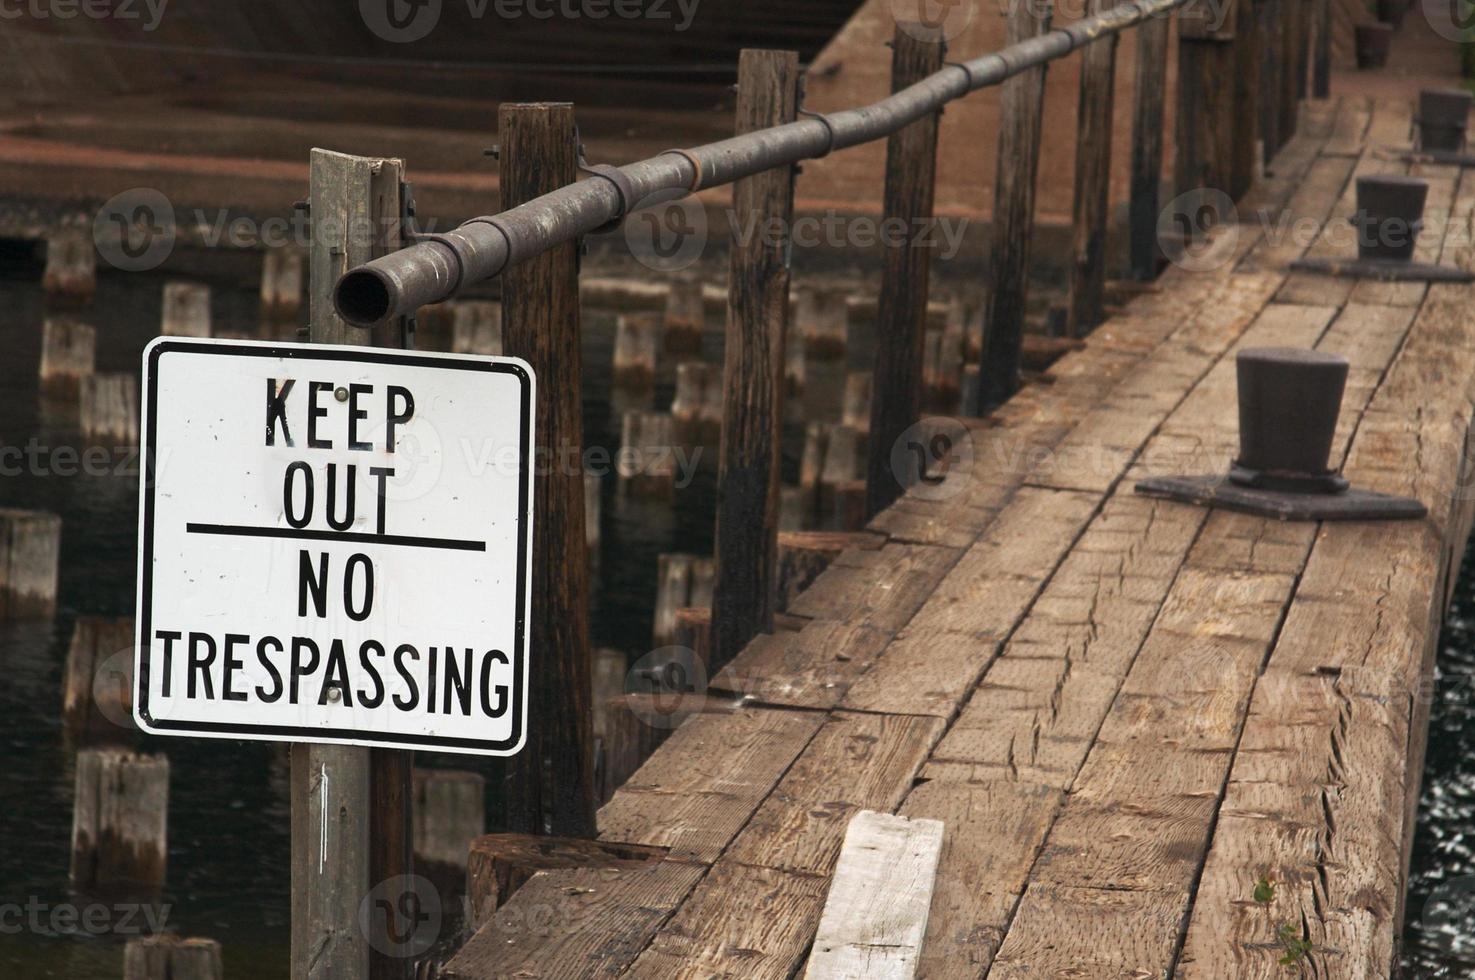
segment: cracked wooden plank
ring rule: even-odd
[[[890,634],[869,626],[815,619],[799,631],[759,635],[711,681],[711,687],[718,691],[740,693],[757,704],[824,709],[834,707],[888,644]]]
[[[726,856],[741,863],[815,874],[830,874],[851,815],[862,809],[894,810],[901,802],[944,726],[938,718],[835,712],[729,848]]]
[[[676,731],[598,813],[600,840],[668,847],[672,856],[708,862],[714,861],[820,729],[825,717],[822,713],[752,708],[729,714],[692,716]]]
[[[824,901],[827,880],[822,877],[744,865],[725,859],[716,864],[631,967],[626,976],[643,980],[704,980],[711,977],[742,977],[746,980],[787,980],[794,975],[811,943]]]
[[[704,866],[662,860],[639,868],[567,870],[537,873],[470,938],[439,974],[447,980],[480,980],[487,977],[556,978],[618,977],[706,872]]]
[[[983,782],[929,781],[912,790],[899,812],[908,817],[925,817],[942,821],[946,828],[919,971],[930,980],[972,980],[983,975],[1003,937],[1004,928],[1025,885],[1030,866],[1047,830],[1049,816],[1062,798],[1059,790],[1038,784],[995,781]]]

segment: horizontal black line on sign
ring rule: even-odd
[[[453,539],[375,533],[330,531],[309,529],[262,527],[196,523],[187,523],[186,530],[191,533],[288,539],[318,540],[336,542],[389,545],[467,551],[486,552],[486,543]]]

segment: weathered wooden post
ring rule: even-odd
[[[165,755],[140,755],[118,748],[80,750],[76,759],[74,811],[72,828],[70,877],[74,889],[88,892],[101,886],[127,884],[156,888],[163,886],[166,872],[169,783],[169,761]]]
[[[452,316],[451,352],[455,353],[497,356],[502,354],[502,313],[500,304],[490,301],[467,301],[455,304]]]
[[[613,351],[612,382],[619,387],[641,392],[649,391],[654,384],[657,368],[658,354],[661,343],[662,315],[651,313],[632,313],[618,315]]]
[[[1229,5],[1222,15],[1232,20],[1234,35],[1234,98],[1232,143],[1231,150],[1232,155],[1227,193],[1237,201],[1250,189],[1261,166],[1257,158],[1260,92],[1258,84],[1259,64],[1262,53],[1254,42],[1257,20],[1253,0],[1229,0]]]
[[[664,335],[663,344],[666,353],[675,355],[690,354],[700,354],[705,323],[705,305],[703,293],[703,278],[694,274],[683,274],[672,279],[664,315],[663,331]]]
[[[848,345],[848,314],[847,293],[842,290],[821,286],[804,286],[795,290],[794,316],[797,328],[794,347],[802,349],[805,355],[816,360],[831,360],[843,358]]]
[[[47,316],[44,322],[39,376],[42,394],[55,397],[75,398],[79,396],[81,379],[93,375],[95,368],[96,332],[92,326],[69,318]]]
[[[733,183],[733,211],[752,218],[759,229],[775,223],[784,230],[781,236],[757,235],[732,243],[724,368],[724,401],[715,543],[716,573],[712,636],[714,668],[726,663],[756,634],[773,630],[780,471],[780,436],[785,378],[785,348],[789,302],[789,235],[792,223],[793,167],[780,167]],[[796,52],[746,49],[740,53],[736,129],[741,134],[793,121],[796,117],[799,79],[798,56]]]
[[[1215,8],[1204,0],[1195,0],[1182,8],[1179,20],[1178,100],[1176,133],[1177,161],[1175,184],[1178,194],[1204,188],[1228,192],[1232,186],[1235,97],[1233,75],[1236,66],[1233,43],[1236,24],[1233,10],[1223,11],[1223,21],[1215,21]]]
[[[293,743],[291,751],[292,845],[292,977],[320,980],[402,980],[410,975],[411,961],[374,952],[360,924],[360,906],[374,885],[411,873],[411,752],[340,744]],[[360,158],[314,148],[311,158],[310,216],[311,222],[309,339],[316,343],[403,346],[404,324],[394,319],[368,331],[350,326],[337,315],[332,300],[333,285],[344,271],[400,247],[403,163],[396,159]]]
[[[480,774],[463,770],[415,769],[413,773],[414,853],[416,861],[440,865],[444,868],[465,869],[470,842],[485,833],[485,778]]]
[[[1281,115],[1279,107],[1281,99],[1282,48],[1281,13],[1286,0],[1252,0],[1255,11],[1255,45],[1259,52],[1258,93],[1257,116],[1263,163],[1268,164],[1282,143],[1280,128]]]
[[[886,242],[878,309],[867,472],[866,513],[872,516],[887,507],[907,489],[891,465],[892,447],[920,417],[924,345],[931,256],[931,246],[915,232],[932,218],[939,114],[932,114],[891,135],[888,140],[884,200],[884,224],[906,229],[903,242]],[[940,28],[899,20],[893,37],[892,92],[900,92],[941,68],[945,44]]]
[[[123,980],[224,980],[221,945],[215,940],[199,938],[181,938],[167,934],[159,934],[129,940],[125,948]]]
[[[1278,115],[1276,148],[1280,148],[1293,136],[1296,124],[1297,104],[1297,81],[1295,76],[1298,15],[1297,9],[1302,0],[1279,0],[1275,28],[1277,39],[1277,52],[1280,62],[1278,71],[1279,91],[1276,104]]]
[[[536,654],[530,680],[527,740],[523,751],[509,762],[507,819],[510,828],[527,833],[593,837],[596,800],[593,775],[590,652],[588,638],[588,562],[578,559],[586,550],[582,438],[578,242],[568,242],[508,269],[503,277],[504,347],[507,354],[525,359],[537,376],[536,441],[545,461],[534,480],[534,537],[530,647]],[[572,104],[565,103],[503,104],[499,112],[502,207],[508,209],[569,183],[577,178],[577,135]]]
[[[671,408],[676,442],[685,447],[691,448],[718,444],[709,440],[709,407],[715,397],[719,406],[721,399],[721,374],[717,367],[700,361],[685,361],[677,365],[675,390]],[[714,427],[720,431],[720,414]]]
[[[114,618],[82,616],[76,620],[66,662],[62,714],[67,731],[75,737],[117,738],[136,729],[132,709],[134,662],[134,617]]]
[[[0,507],[0,619],[50,618],[55,612],[62,522],[59,516],[51,513]]]
[[[868,434],[871,418],[872,387],[874,379],[870,372],[850,372],[846,377],[842,405],[841,424],[853,428],[863,435]]]
[[[136,444],[138,437],[138,384],[132,373],[108,373],[85,376],[80,379],[79,394],[79,413],[80,427],[85,435],[95,438],[111,438],[128,445]]]
[[[712,559],[686,553],[664,553],[658,556],[657,595],[653,619],[652,646],[658,648],[678,643],[677,614],[680,609],[710,606],[713,591],[714,563]]]
[[[1108,226],[1115,59],[1117,35],[1096,38],[1082,53],[1078,106],[1078,121],[1075,166],[1075,194],[1073,202],[1072,261],[1067,326],[1069,337],[1084,337],[1102,320]],[[1110,0],[1091,0],[1086,9],[1092,16],[1112,7]]]
[[[623,494],[669,500],[674,497],[677,469],[674,454],[677,441],[672,413],[638,410],[631,410],[623,414],[621,447],[616,459],[616,469],[620,479],[620,489]]]
[[[208,337],[212,335],[211,306],[211,291],[207,285],[175,281],[164,283],[162,304],[161,333],[169,336]]]
[[[1331,47],[1332,21],[1331,0],[1315,0],[1315,42],[1312,61],[1312,97],[1320,99],[1328,98],[1330,93]]]
[[[1131,273],[1136,280],[1149,281],[1156,277],[1161,254],[1157,228],[1160,209],[1164,141],[1163,128],[1168,46],[1171,20],[1167,14],[1148,18],[1137,28],[1136,73],[1135,77],[1129,212]]]
[[[1042,64],[1001,83],[1001,114],[997,152],[996,176],[986,309],[976,397],[966,410],[979,415],[1006,400],[1018,390],[1034,218],[1035,193],[1041,138],[1041,122],[1046,66]],[[1052,12],[1050,3],[1010,3],[1006,23],[1006,45],[1018,43],[1049,30]]]
[[[84,302],[91,299],[96,290],[96,250],[90,227],[68,225],[47,236],[46,261],[43,277],[43,289],[46,294]]]
[[[260,296],[260,314],[263,320],[289,320],[296,317],[300,308],[303,286],[303,257],[298,249],[291,247],[271,247],[264,250]]]

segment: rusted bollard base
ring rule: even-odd
[[[1398,159],[1415,164],[1439,164],[1443,167],[1475,167],[1475,153],[1470,153],[1457,149],[1412,149],[1412,151],[1398,154]]]
[[[1383,259],[1326,259],[1309,258],[1292,261],[1290,270],[1350,278],[1363,278],[1387,281],[1411,281],[1464,283],[1475,281],[1475,273],[1451,266]]]
[[[1301,493],[1252,488],[1235,483],[1225,475],[1150,478],[1137,483],[1135,492],[1149,497],[1229,510],[1287,521],[1338,520],[1418,519],[1427,515],[1426,507],[1417,500],[1350,488],[1339,493]]]

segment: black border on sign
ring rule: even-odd
[[[459,748],[480,754],[510,756],[526,736],[524,710],[527,660],[526,637],[527,584],[530,528],[528,519],[531,448],[532,387],[530,373],[518,362],[424,355],[417,352],[329,346],[169,340],[157,341],[149,350],[145,367],[147,419],[142,448],[145,486],[141,515],[141,553],[138,620],[139,647],[136,712],[151,730],[163,732],[193,732],[222,737],[451,749]],[[161,721],[148,715],[149,666],[152,658],[151,637],[155,482],[153,467],[157,420],[158,362],[164,353],[178,352],[392,364],[512,375],[519,382],[522,422],[519,443],[519,490],[516,598],[511,733],[506,740],[463,739],[312,727]]]

